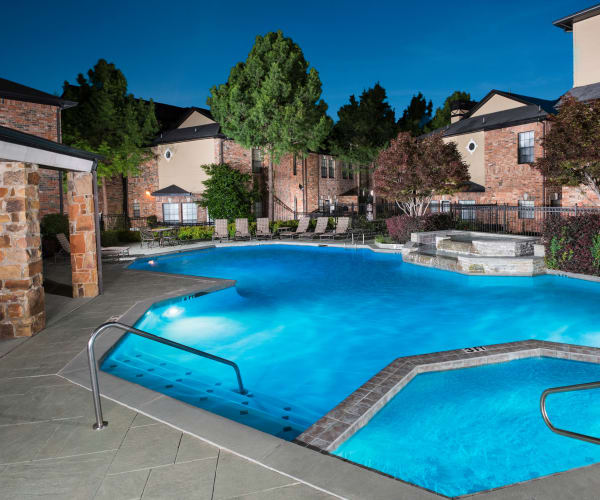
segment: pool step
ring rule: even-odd
[[[127,355],[118,355],[103,363],[102,370],[209,411],[244,424],[289,440],[293,439],[321,417],[316,413],[281,401],[266,395],[250,391],[246,396],[231,388],[232,381],[223,382],[216,380],[177,364],[158,359],[145,353],[134,352]]]

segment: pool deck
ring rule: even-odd
[[[15,499],[41,497],[48,499],[210,498],[283,499],[341,498],[364,499],[439,499],[444,497],[311,448],[282,440],[103,372],[99,373],[103,407],[108,427],[100,432],[92,430],[94,415],[84,348],[92,330],[103,322],[116,318],[131,325],[151,303],[168,298],[233,285],[230,280],[219,280],[124,269],[124,264],[106,264],[104,269],[105,295],[77,303],[56,301],[53,315],[44,331],[32,338],[0,345],[0,497]],[[582,468],[470,496],[481,500],[512,499],[597,499],[600,488],[600,464]],[[108,331],[97,342],[98,360],[118,339],[121,333]]]

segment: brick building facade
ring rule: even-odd
[[[56,142],[61,142],[61,111],[77,104],[64,100],[50,94],[0,78],[0,125]],[[39,168],[39,199],[41,216],[51,213],[56,213],[60,212],[61,198],[60,181],[61,175],[58,171]]]

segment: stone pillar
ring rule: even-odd
[[[0,160],[0,338],[31,336],[43,329],[45,325],[45,311],[44,292],[42,284],[42,264],[39,210],[39,184],[40,178],[37,165],[4,161]]]
[[[91,173],[68,172],[68,196],[67,194],[70,235],[71,257],[73,297],[95,297],[99,294],[98,278],[95,223],[94,218],[94,203],[92,177]]]

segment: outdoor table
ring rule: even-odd
[[[155,228],[150,230],[153,231],[151,232],[158,234],[160,239],[159,240],[159,246],[163,246],[163,237],[164,233],[171,232],[175,228]]]

